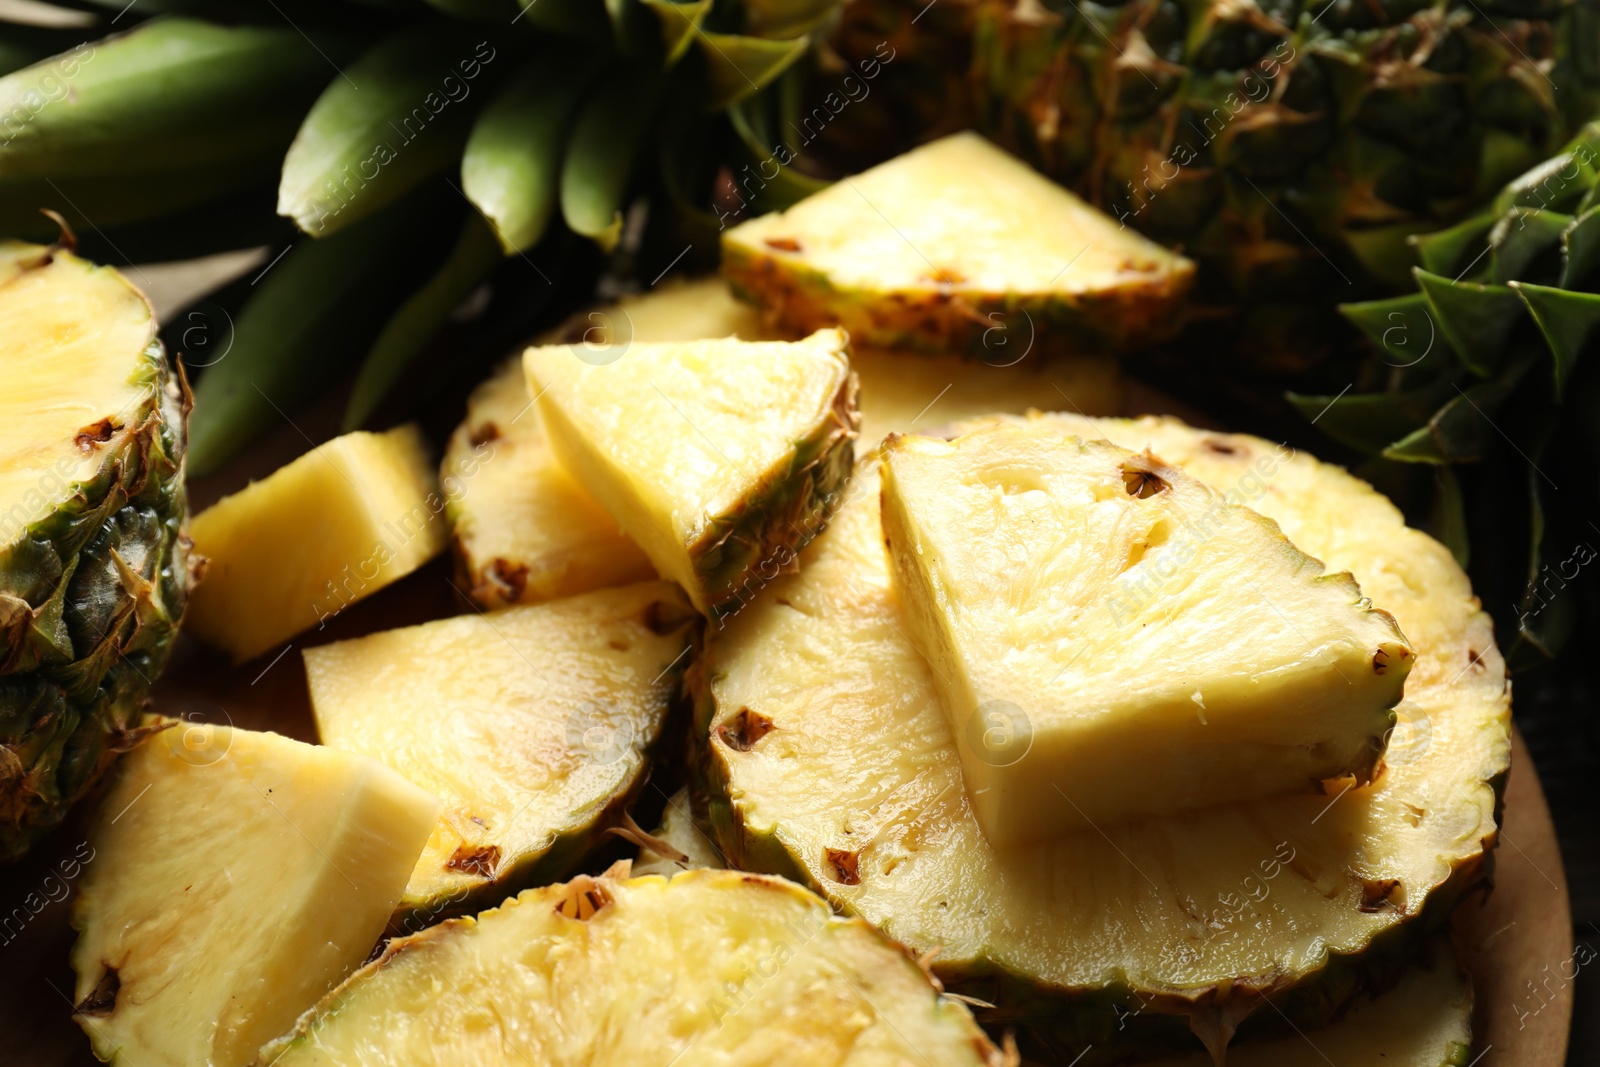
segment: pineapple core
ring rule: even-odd
[[[996,847],[1224,802],[1318,789],[1322,780],[1348,775],[1371,780],[1413,656],[1391,615],[1372,607],[1348,573],[1331,574],[1287,540],[1277,525],[1150,456],[1039,425],[1000,424],[955,439],[891,438],[882,462],[884,528],[897,587],[910,615],[910,639],[932,664],[978,822]]]
[[[203,581],[191,597],[186,622],[196,635],[228,652],[236,662],[248,661],[303,631],[323,624],[343,609],[420,567],[444,549],[448,536],[441,498],[419,429],[412,424],[381,434],[355,432],[331,440],[194,517],[190,530],[195,550],[209,561]]]

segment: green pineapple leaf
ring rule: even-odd
[[[1571,289],[1586,281],[1600,265],[1600,206],[1589,209],[1573,221],[1564,234],[1562,239],[1563,263],[1559,283],[1562,288]]]
[[[1440,332],[1446,337],[1464,365],[1479,377],[1488,378],[1496,373],[1503,362],[1507,342],[1524,313],[1523,305],[1512,290],[1504,286],[1456,281],[1417,268],[1414,273]]]
[[[1495,225],[1495,218],[1491,215],[1477,215],[1450,227],[1430,233],[1414,236],[1411,240],[1422,268],[1434,274],[1453,276],[1471,265],[1468,258],[1477,256],[1484,250],[1486,238]]]
[[[1448,338],[1442,334],[1425,295],[1421,293],[1413,293],[1401,297],[1342,305],[1338,308],[1344,316],[1361,330],[1388,358],[1389,366],[1407,368],[1417,365],[1435,351],[1451,349]]]
[[[1509,285],[1525,305],[1548,345],[1552,358],[1553,381],[1557,400],[1561,398],[1564,389],[1581,354],[1595,336],[1596,327],[1600,325],[1600,295],[1535,285],[1514,281]]]
[[[790,39],[763,39],[730,34],[701,32],[698,38],[705,61],[709,88],[707,107],[718,111],[761,90],[803,55],[809,47],[809,39],[805,37]]]
[[[1503,285],[1514,279],[1527,278],[1540,257],[1554,256],[1567,229],[1574,220],[1570,215],[1540,209],[1516,209],[1506,214],[1496,225],[1489,238],[1495,252],[1492,265],[1493,282]]]

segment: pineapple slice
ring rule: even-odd
[[[122,760],[119,779],[107,797],[74,912],[77,1016],[100,1058],[139,1067],[229,1067],[251,1063],[260,1045],[288,1028],[301,1013],[366,959],[379,938],[440,807],[436,799],[373,760],[267,733],[152,719],[158,731]]]
[[[491,905],[519,886],[562,877],[621,816],[644,779],[695,635],[697,618],[680,591],[668,582],[648,582],[485,615],[459,616],[313,648],[303,652],[318,732],[325,744],[377,758],[446,803],[406,888],[399,917],[425,919]]]
[[[236,663],[249,660],[312,626],[320,627],[348,606],[417,569],[445,548],[444,500],[437,491],[420,429],[411,424],[381,434],[356,432],[333,439],[204,511],[190,523],[194,550],[209,560],[204,579],[191,598],[186,623],[193,633],[228,652]]]
[[[518,361],[507,362],[471,395],[465,420],[449,441],[439,477],[451,520],[461,585],[479,605],[491,609],[515,603],[533,603],[653,577],[649,560],[599,504],[564,471],[551,452]],[[1022,413],[1033,407],[1057,407],[1097,414],[1122,410],[1122,384],[1117,362],[1112,357],[1088,356],[1050,360],[1019,358],[1014,364],[991,366],[955,356],[857,348],[850,359],[862,385],[858,399],[862,439],[874,442],[890,430],[908,432],[994,412]],[[750,306],[737,302],[720,279],[667,282],[650,292],[574,316],[549,342],[585,344],[598,350],[611,343],[684,341],[733,336],[748,341],[773,339]]]
[[[938,140],[821,191],[791,208],[735,226],[723,235],[723,272],[739,294],[762,305],[785,327],[801,332],[841,324],[857,345],[967,352],[989,358],[1033,343],[1042,349],[1132,348],[1171,336],[1180,326],[1179,307],[1194,278],[1194,264],[1112,220],[974,133],[960,133]]]
[[[596,1067],[668,1067],[672,1064],[965,1065],[999,1067],[1003,1059],[961,1003],[941,998],[911,957],[864,922],[835,917],[822,899],[784,880],[728,871],[688,871],[669,880],[656,876],[627,879],[625,863],[602,876],[530,891],[474,919],[458,919],[390,944],[383,955],[334,991],[287,1036],[262,1051],[262,1061],[279,1067],[545,1064]]]
[[[1490,622],[1448,549],[1405,524],[1391,502],[1340,469],[1255,438],[1198,431],[1173,420],[1096,420],[1040,415],[1062,430],[1156,452],[1216,489],[1236,488],[1249,506],[1278,522],[1294,543],[1353,576],[1397,617],[1416,655],[1382,772],[1372,785],[1225,805],[1078,833],[1035,846],[997,851],[981,833],[963,787],[961,767],[929,666],[905,637],[908,623],[892,587],[879,518],[876,462],[863,463],[829,529],[802,554],[801,566],[712,638],[694,672],[700,782],[714,835],[732,867],[788,873],[918,952],[941,950],[931,966],[953,989],[998,1004],[991,1019],[1020,1027],[1036,1050],[1046,1041],[1069,1059],[1091,1041],[1097,1056],[1194,1043],[1180,1017],[1219,1050],[1239,1022],[1254,1015],[1324,1021],[1355,993],[1362,972],[1403,954],[1481,878],[1497,832],[1496,805],[1509,757],[1509,692]]]
[[[681,584],[698,610],[715,618],[735,612],[779,572],[792,568],[796,553],[826,524],[830,503],[849,479],[856,433],[855,384],[842,331],[827,329],[799,342],[709,341],[626,345],[615,360],[591,362],[579,345],[529,348],[524,366],[554,451],[566,470],[600,501],[651,560],[660,575]]]
[[[1319,789],[1321,780],[1353,774],[1361,784],[1371,779],[1413,656],[1391,615],[1370,606],[1348,573],[1330,574],[1287,540],[1273,522],[1153,458],[1041,424],[988,426],[949,442],[925,437],[890,437],[882,458],[882,521],[896,583],[911,623],[907,635],[932,665],[977,820],[996,847],[1217,803]]]
[[[1404,970],[1395,986],[1379,994],[1360,996],[1340,1019],[1322,1028],[1262,1040],[1237,1043],[1228,1050],[1227,1067],[1323,1067],[1330,1062],[1341,1067],[1466,1067],[1472,1061],[1471,1019],[1474,999],[1471,982],[1458,964],[1446,934],[1431,937],[1420,960]],[[1140,1067],[1213,1067],[1213,1061],[1204,1052],[1140,1063]]]

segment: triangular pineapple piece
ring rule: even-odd
[[[327,442],[195,516],[189,527],[195,550],[209,561],[203,581],[191,596],[184,625],[199,637],[228,651],[237,663],[260,655],[422,566],[446,547],[445,499],[439,495],[420,429],[409,424],[382,434],[355,431]]]
[[[147,727],[166,726],[126,756],[101,813],[72,919],[81,934],[73,950],[78,1018],[101,1059],[143,1067],[232,1067],[252,1062],[261,1043],[286,1030],[301,1013],[366,959],[380,937],[434,821],[439,801],[374,760],[265,733],[167,720],[149,720]]]
[[[798,550],[827,524],[829,502],[849,480],[857,425],[855,384],[842,331],[825,329],[802,341],[749,343],[732,339],[674,343],[633,343],[598,359],[579,345],[529,348],[524,366],[554,452],[568,473],[603,505],[647,555],[661,576],[679,582],[701,612],[718,617],[736,611],[779,573],[792,567]]]
[[[1194,278],[1194,265],[1098,211],[984,139],[970,131],[943,138],[820,191],[791,208],[733,227],[723,235],[723,272],[738,293],[762,305],[784,326],[799,331],[842,324],[857,344],[947,352],[964,351],[990,358],[1023,350],[1132,348],[1171,335],[1179,328],[1179,306]]]
[[[1274,523],[1158,460],[1099,440],[1084,440],[1042,424],[1000,424],[948,441],[924,437],[890,437],[883,459],[883,521],[896,581],[912,621],[910,638],[934,665],[978,820],[996,846],[1229,801],[1318,789],[1320,780],[1346,775],[1371,779],[1413,656],[1391,615],[1371,607],[1348,572],[1324,576],[1322,564],[1294,547]]]
[[[369,1067],[541,1064],[605,1067],[778,1063],[833,1067],[903,1064],[999,1067],[1004,1060],[962,1004],[940,996],[911,956],[862,920],[837,917],[822,899],[786,880],[739,872],[700,870],[627,879],[625,863],[604,876],[529,891],[474,919],[457,919],[396,942],[303,1018],[295,1032],[262,1050],[262,1062],[280,1067],[359,1064]]]
[[[330,746],[373,756],[446,802],[406,889],[399,920],[425,920],[493,904],[518,887],[563,877],[621,817],[646,776],[699,621],[676,586],[655,581],[486,614],[468,614],[309,649],[303,655],[320,738]]]

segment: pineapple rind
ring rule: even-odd
[[[350,1062],[354,1054],[370,1065],[538,1062],[592,1064],[599,1067],[700,1062],[803,1062],[819,1066],[902,1062],[1000,1067],[1005,1061],[962,1004],[939,996],[911,954],[862,920],[836,916],[823,900],[792,882],[766,876],[703,869],[628,879],[624,863],[604,875],[531,890],[475,918],[458,918],[388,945],[381,956],[331,991],[290,1033],[262,1048],[259,1064],[293,1067]]]
[[[192,584],[183,460],[189,399],[187,388],[169,372],[151,312],[146,347],[131,356],[131,382],[143,392],[142,402],[128,411],[99,413],[114,420],[109,439],[86,447],[63,443],[77,462],[89,448],[100,456],[92,475],[62,486],[48,505],[50,512],[27,527],[22,536],[0,547],[0,781],[0,863],[21,855],[40,835],[54,827],[113,763],[122,736],[133,727],[153,680],[163,668]],[[114,270],[95,267],[64,250],[8,243],[0,246],[0,255],[10,267],[25,257],[48,256],[43,268],[84,270],[127,288],[148,311],[148,302]]]
[[[930,681],[896,624],[886,562],[871,546],[876,517],[840,512],[801,570],[710,644],[689,675],[701,752],[694,765],[718,844],[733,867],[780,873],[814,887],[843,911],[864,916],[919,952],[942,947],[933,968],[951,989],[998,1005],[980,1018],[1022,1030],[1026,1045],[1093,1049],[1085,1062],[1226,1042],[1237,1026],[1245,1037],[1284,1015],[1301,1028],[1326,1023],[1360,991],[1393,975],[1489,871],[1509,755],[1509,686],[1490,625],[1446,548],[1410,529],[1387,500],[1336,468],[1296,455],[1250,501],[1307,551],[1356,576],[1366,591],[1390,606],[1417,651],[1407,702],[1431,727],[1431,745],[1409,758],[1392,748],[1377,782],[1344,798],[1294,797],[1229,805],[1140,826],[1108,828],[1162,881],[1179,877],[1152,848],[1204,849],[1200,863],[1227,842],[1206,832],[1267,836],[1250,821],[1266,817],[1319,863],[1344,864],[1276,883],[1302,915],[1257,911],[1257,921],[1277,919],[1245,940],[1194,941],[1201,961],[1216,954],[1214,977],[1176,952],[1192,938],[1178,906],[1117,865],[1129,862],[1096,836],[1021,852],[998,868],[965,808],[950,809],[938,784],[957,767]],[[1172,419],[1119,420],[1035,414],[1077,434],[1101,433],[1127,448],[1150,448],[1213,487],[1249,485],[1256,461],[1278,447],[1253,437],[1202,432]],[[832,759],[864,762],[829,774],[841,794],[815,805],[798,777],[795,797],[763,792],[762,781],[805,775],[805,745],[822,745]],[[760,710],[764,691],[775,727],[761,743],[788,755],[779,763],[744,764],[761,753],[731,748],[723,730],[746,706]],[[847,846],[851,832],[866,834],[859,885],[839,883],[820,847]],[[750,653],[793,631],[816,678],[796,689],[774,651]],[[1199,869],[1188,876],[1198,886],[1237,889],[1256,857],[1248,855],[1237,872]],[[1077,872],[1099,871],[1126,892],[1101,905]],[[893,734],[861,737],[849,726],[859,716],[894,715]],[[981,893],[982,911],[965,912],[933,906],[949,894]],[[1043,958],[1039,946],[1082,924],[1103,944],[1067,938]],[[1380,867],[1347,856],[1363,844],[1395,853]],[[839,694],[824,718],[806,719],[818,695],[807,684]],[[876,504],[870,459],[851,483]],[[1365,904],[1394,868],[1404,876],[1388,897]],[[918,767],[878,777],[903,748]],[[1139,842],[1164,823],[1176,828],[1160,847]],[[1047,891],[1057,903],[1037,914],[1007,900],[1042,902]],[[942,870],[955,863],[960,883],[924,883]],[[791,731],[781,711],[785,699],[799,702]],[[1117,939],[1163,938],[1125,951]],[[872,877],[890,879],[877,895],[868,891]],[[1204,914],[1217,906],[1201,898],[1190,903]],[[876,662],[868,676],[851,658]],[[909,669],[920,681],[895,681]]]

